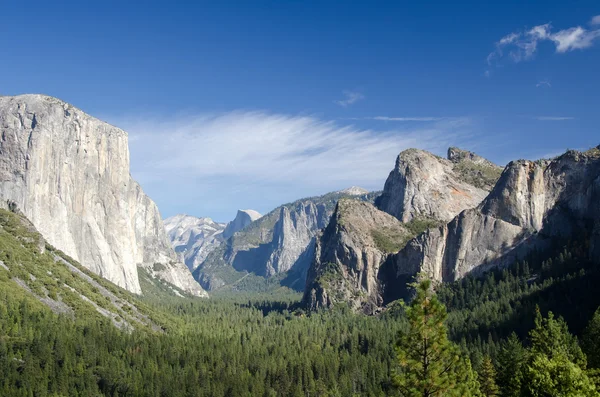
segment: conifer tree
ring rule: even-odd
[[[537,308],[535,327],[530,333],[531,346],[526,365],[523,372],[523,386],[522,395],[528,397],[563,396],[573,396],[600,397],[593,382],[587,375],[585,371],[586,362],[585,357],[578,345],[576,340],[568,331],[566,324],[562,319],[555,320],[551,311],[546,319],[542,317],[540,312]]]
[[[521,388],[522,368],[525,363],[526,355],[526,351],[514,331],[503,344],[498,354],[498,372],[497,377],[500,390],[500,395],[504,397],[519,397]]]
[[[445,322],[447,315],[446,310],[431,290],[431,281],[425,280],[416,285],[416,296],[406,311],[409,326],[407,331],[402,333],[396,347],[397,358],[400,369],[394,376],[393,381],[403,397],[474,396],[479,395],[477,380],[473,375],[469,360],[461,356],[458,347],[448,340]]]
[[[596,369],[600,369],[600,308],[596,310],[596,311],[585,330],[582,339],[582,347],[587,357],[588,367]]]
[[[494,397],[499,395],[499,389],[496,383],[496,371],[491,359],[489,356],[485,356],[482,362],[481,368],[478,375],[478,378],[482,395],[486,397]]]

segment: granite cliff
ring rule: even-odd
[[[472,153],[451,147],[448,151],[448,160],[422,150],[410,149],[403,151],[397,158],[395,167],[390,173],[385,183],[382,195],[377,199],[376,204],[379,209],[394,216],[403,222],[409,222],[414,219],[427,218],[444,221],[448,221],[465,209],[475,207],[483,200],[501,173],[501,168],[482,158]]]
[[[316,241],[314,260],[308,272],[307,283],[303,299],[306,305],[314,309],[329,307],[338,302],[349,302],[353,309],[371,313],[383,303],[379,280],[379,268],[387,258],[388,253],[398,251],[411,236],[411,231],[393,216],[379,210],[369,203],[348,199],[341,199],[338,203],[329,224]]]
[[[55,98],[41,95],[23,95],[12,97],[0,97],[0,198],[14,202],[50,244],[63,251],[87,268],[135,294],[141,292],[136,266],[142,266],[150,273],[192,294],[201,296],[206,294],[194,280],[186,267],[177,261],[177,257],[170,245],[157,207],[130,176],[128,138],[124,131],[90,116],[69,104]]]
[[[396,276],[413,275],[417,272],[423,272],[436,281],[453,281],[473,272],[481,272],[493,267],[504,266],[522,258],[533,249],[543,251],[556,241],[575,237],[590,239],[590,256],[598,259],[598,220],[600,216],[600,147],[585,152],[569,151],[555,159],[535,161],[522,160],[511,162],[506,168],[490,195],[477,207],[463,212],[447,224],[430,230],[410,242],[393,259]]]
[[[165,219],[164,223],[169,238],[176,252],[182,257],[184,262],[192,272],[205,261],[208,255],[224,241],[262,216],[254,210],[238,210],[237,214],[234,220],[226,224],[214,222],[211,218],[202,218],[186,215],[178,215]]]
[[[354,308],[369,312],[396,299],[409,296],[406,283],[420,273],[438,282],[451,282],[462,278],[469,274],[480,274],[490,269],[509,265],[524,258],[534,250],[540,254],[560,243],[573,239],[589,241],[589,255],[592,260],[600,261],[600,146],[584,152],[570,151],[554,159],[536,161],[520,160],[509,163],[485,199],[477,204],[471,193],[458,203],[452,189],[459,189],[463,192],[478,192],[474,188],[483,190],[492,185],[494,165],[482,158],[471,153],[452,148],[448,151],[449,163],[419,151],[402,152],[387,183],[379,206],[400,219],[408,220],[401,224],[413,237],[395,246],[386,256],[368,260],[362,275],[377,273],[377,283],[364,290],[357,290],[352,270],[356,268],[352,254],[344,256],[331,254],[347,250],[349,238],[353,241],[351,252],[362,252],[373,244],[370,240],[351,238],[357,232],[348,232],[349,227],[339,228],[334,217],[317,245],[317,253],[310,269],[303,302],[310,308],[328,307],[338,302],[347,302]],[[372,215],[364,216],[371,211],[362,211],[361,222],[356,220],[364,234],[383,222]],[[437,219],[439,223],[415,226],[424,219]],[[334,269],[326,279],[326,283],[321,282],[323,269]],[[384,234],[393,241],[398,232]],[[331,233],[332,227],[343,233]],[[450,220],[446,218],[456,212]]]
[[[224,240],[232,236],[237,232],[243,229],[254,221],[260,218],[262,215],[256,211],[248,209],[250,210],[238,210],[237,214],[233,221],[229,222],[224,229],[223,234]]]
[[[413,238],[430,228],[434,228],[445,223],[464,210],[477,206],[486,195],[501,171],[499,167],[473,153],[450,147],[447,160],[421,150],[413,149],[405,150],[398,156],[395,167],[389,175],[382,193],[375,201],[377,208],[356,202],[341,201],[324,233],[317,239],[315,252],[309,269],[303,301],[306,306],[312,309],[332,306],[339,302],[348,302],[352,308],[368,313],[373,313],[383,304],[394,288],[387,282],[391,278],[398,284],[404,283],[403,275],[389,271],[395,255]]]

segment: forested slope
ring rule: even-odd
[[[43,254],[36,251],[39,246],[10,221],[19,219],[13,214],[3,212],[0,251],[5,265],[0,267],[0,394],[4,396],[161,396],[307,396],[389,396],[398,392],[393,375],[406,376],[410,368],[400,368],[395,347],[400,335],[407,335],[408,323],[403,305],[394,302],[379,317],[356,314],[342,303],[327,311],[306,313],[299,308],[296,295],[256,295],[249,299],[227,297],[205,300],[176,296],[179,292],[145,277],[141,278],[145,295],[141,300],[99,278],[98,282],[150,319],[146,326],[131,319],[132,327],[118,327],[111,317],[106,317],[85,300],[74,305],[72,313],[57,313],[39,299],[44,288],[51,294],[53,283],[42,276],[49,271],[85,293],[85,286],[77,284],[56,268],[62,264],[50,259],[54,253],[49,247]],[[536,325],[536,305],[545,317],[549,309],[565,317],[570,331],[580,335],[600,302],[593,289],[598,283],[597,264],[588,260],[588,238],[566,241],[553,252],[533,254],[528,260],[501,271],[444,285],[438,289],[438,298],[449,307],[447,324],[449,339],[457,344],[480,375],[495,364],[498,375],[493,377],[501,389],[513,385],[507,378],[507,368],[520,368],[530,362],[516,356],[506,364],[506,351],[511,348],[537,354],[529,333]],[[577,376],[583,376],[600,361],[600,355],[585,347],[588,365],[568,359],[567,363]],[[36,295],[12,281],[11,267],[15,268],[19,278],[25,280],[24,268],[34,273],[29,287]],[[542,322],[538,333],[546,332],[544,327],[553,326],[577,344],[560,326]],[[543,368],[534,373],[521,372],[510,379],[544,374]],[[523,342],[505,342],[514,330]],[[56,295],[68,297],[61,286],[56,285]],[[90,300],[95,297],[90,286]]]

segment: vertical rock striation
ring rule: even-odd
[[[68,104],[55,98],[41,95],[23,95],[14,97],[0,97],[0,197],[13,201],[49,242],[88,268],[120,286],[136,293],[141,293],[136,265],[145,266],[151,273],[193,294],[200,295],[206,294],[193,279],[185,266],[176,262],[177,258],[168,241],[158,209],[129,174],[128,136],[125,132],[90,116]]]
[[[348,189],[319,196],[302,199],[280,206],[249,225],[229,238],[217,249],[210,253],[206,259],[193,274],[205,289],[212,289],[234,283],[244,276],[243,272],[251,272],[262,277],[270,277],[293,270],[294,274],[289,277],[287,281],[296,288],[304,283],[307,269],[313,257],[315,237],[320,230],[326,227],[339,199],[345,197],[352,197],[366,201],[373,201],[377,193],[365,193],[364,189],[353,187]]]
[[[348,302],[352,308],[372,313],[379,305],[398,297],[397,285],[403,285],[423,267],[432,267],[431,273],[442,271],[435,261],[431,265],[417,260],[405,261],[402,268],[394,266],[400,250],[404,248],[407,242],[427,229],[447,222],[463,211],[477,206],[485,197],[500,175],[501,168],[473,153],[456,148],[449,148],[447,160],[422,150],[412,149],[401,152],[397,159],[395,167],[389,175],[382,193],[375,201],[377,208],[341,200],[323,235],[317,239],[315,256],[309,269],[303,301],[310,308],[328,307],[338,302]],[[424,249],[433,257],[446,254],[444,243],[424,245]],[[437,227],[425,233],[436,233]]]
[[[325,226],[330,215],[324,205],[308,201],[299,203],[297,207],[291,210],[285,206],[281,207],[278,221],[275,225],[273,232],[272,246],[273,248],[268,259],[265,264],[265,272],[267,277],[283,272],[288,271],[296,262],[307,248],[314,237],[316,232]]]
[[[514,161],[509,164],[491,193],[478,207],[462,212],[449,223],[437,229],[432,229],[408,243],[405,249],[398,253],[394,259],[397,276],[412,275],[419,271],[425,272],[433,279],[439,281],[452,281],[463,277],[470,272],[478,272],[497,266],[505,266],[524,256],[534,248],[543,249],[557,239],[563,239],[587,234],[590,239],[590,256],[598,259],[598,220],[600,216],[600,150],[596,148],[586,152],[570,151],[551,161]]]

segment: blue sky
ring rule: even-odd
[[[410,145],[443,154],[447,145],[457,145],[475,151],[502,165],[514,158],[537,158],[557,154],[567,148],[586,148],[599,144],[600,66],[600,17],[600,4],[596,1],[408,2],[259,1],[219,2],[147,2],[143,7],[136,2],[102,1],[95,5],[66,1],[42,2],[32,1],[3,3],[0,27],[0,94],[43,93],[56,96],[130,132],[132,172],[166,217],[181,212],[228,221],[240,207],[265,212],[284,202],[353,185],[380,190],[399,152]]]

